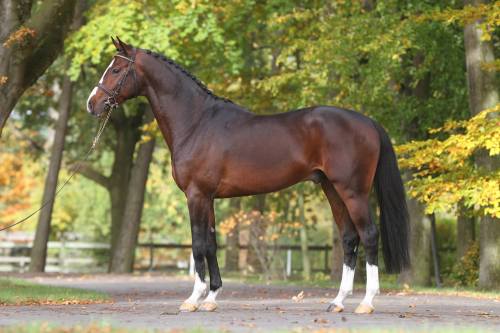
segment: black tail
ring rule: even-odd
[[[409,218],[408,214],[404,187],[399,170],[395,153],[389,137],[386,131],[378,123],[374,122],[380,138],[380,154],[375,177],[375,184],[380,210],[380,224],[383,254],[387,273],[398,273],[410,266],[409,243]]]

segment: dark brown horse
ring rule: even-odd
[[[128,99],[138,96],[146,96],[171,153],[174,180],[187,197],[191,223],[193,256],[195,261],[196,279],[193,293],[181,306],[181,311],[213,311],[217,307],[215,299],[222,286],[216,254],[214,199],[257,194],[277,191],[302,181],[310,180],[320,184],[331,206],[332,212],[343,239],[344,256],[343,275],[338,295],[331,303],[327,310],[342,311],[344,298],[352,292],[358,244],[361,240],[365,248],[367,263],[367,277],[366,296],[356,310],[357,314],[373,312],[372,298],[378,293],[378,230],[370,215],[368,198],[374,182],[380,207],[382,245],[387,272],[398,272],[409,266],[408,241],[408,219],[403,186],[392,145],[387,134],[379,124],[367,117],[352,111],[326,106],[312,107],[269,116],[256,115],[229,101],[216,96],[197,79],[172,60],[153,52],[133,47],[118,40],[114,42],[118,52],[87,100],[88,111],[94,115],[100,115]],[[208,295],[202,300],[208,290],[205,280],[205,258],[208,264],[210,283]]]

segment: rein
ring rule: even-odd
[[[57,196],[70,181],[80,170],[84,162],[86,162],[91,154],[95,149],[102,134],[108,122],[113,109],[117,108],[119,104],[116,98],[119,96],[122,87],[131,71],[133,73],[135,89],[137,94],[137,82],[136,73],[132,66],[135,62],[135,57],[136,51],[131,58],[119,54],[115,55],[128,61],[128,66],[125,72],[120,79],[114,89],[110,90],[103,86],[102,84],[98,83],[97,87],[104,91],[108,96],[105,102],[105,109],[107,113],[104,118],[104,120],[99,126],[90,148],[85,155],[82,161],[78,162],[71,172],[67,179],[59,186],[52,197],[41,204],[40,208],[39,208],[22,219],[5,227],[0,228],[0,232],[11,228],[26,221],[39,212],[49,204],[53,202]]]
[[[11,228],[26,221],[39,212],[49,204],[53,202],[57,196],[62,190],[70,181],[80,170],[84,162],[86,162],[91,154],[95,149],[107,123],[110,117],[112,110],[110,109],[104,118],[104,121],[100,124],[92,143],[90,148],[85,155],[82,161],[78,162],[71,172],[67,179],[58,187],[53,196],[53,197],[43,202],[41,206],[36,210],[29,214],[29,215],[18,221],[0,229],[0,232]]]

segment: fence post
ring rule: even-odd
[[[189,267],[189,274],[190,276],[194,276],[195,274],[195,269],[193,253],[191,252],[190,256]]]
[[[324,252],[324,257],[325,255],[324,262],[324,266],[325,264],[324,269],[325,273],[329,273],[328,256],[328,245],[325,245]]]
[[[154,261],[154,245],[151,241],[149,249],[149,266],[148,271],[153,271]]]
[[[65,257],[66,253],[65,244],[66,243],[65,239],[64,234],[62,234],[60,243],[59,258],[59,271],[63,273],[66,273],[65,264]]]
[[[292,250],[288,248],[287,253],[286,270],[286,274],[287,276],[291,276],[292,270]]]

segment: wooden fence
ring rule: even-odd
[[[106,243],[85,242],[77,241],[48,242],[48,254],[45,272],[76,273],[91,273],[106,272],[110,246]],[[141,243],[137,245],[136,260],[136,269],[146,271],[185,270],[193,272],[193,265],[190,244],[152,243]],[[5,241],[0,243],[0,272],[24,272],[29,269],[31,244],[21,244],[14,242]],[[289,277],[294,271],[301,270],[300,264],[296,264],[298,260],[292,260],[294,251],[300,253],[301,249],[299,245],[279,245],[276,249],[284,255],[285,271]],[[324,246],[309,246],[309,251],[323,257],[321,267],[312,270],[329,273],[331,245]],[[177,251],[170,260],[162,260],[166,252]],[[239,250],[247,250],[246,246],[240,246]],[[220,251],[225,251],[225,246],[219,246]]]
[[[89,272],[106,272],[106,267],[96,254],[100,252],[106,254],[109,250],[109,244],[90,242],[76,242],[57,241],[53,242],[48,242],[48,253],[45,272],[59,272],[63,273],[80,272],[84,273]],[[30,261],[31,244],[18,244],[14,242],[0,242],[0,271],[5,272],[24,272],[28,270]]]

